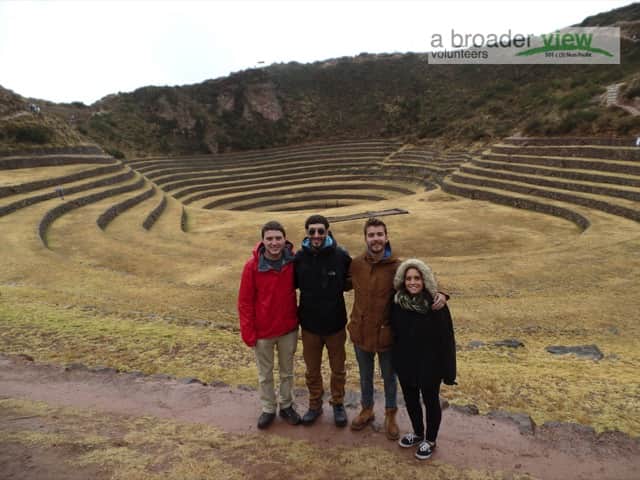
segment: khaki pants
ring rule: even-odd
[[[334,405],[343,404],[345,392],[346,371],[345,366],[346,354],[345,350],[346,332],[344,328],[333,335],[325,336],[317,335],[302,329],[303,355],[306,366],[306,382],[309,392],[309,409],[319,409],[322,405],[322,398],[324,393],[321,366],[323,349],[326,344],[331,372],[330,386],[332,399],[330,403]]]
[[[294,368],[294,356],[297,346],[298,333],[297,329],[287,334],[279,337],[258,340],[254,349],[258,372],[260,398],[263,412],[275,414],[277,406],[274,385],[274,348],[278,351],[279,389],[279,401],[281,409],[287,408],[293,404]]]

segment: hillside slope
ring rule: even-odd
[[[537,135],[635,135],[640,129],[640,119],[618,108],[606,108],[606,86],[623,82],[630,86],[621,90],[630,105],[640,93],[638,74],[640,70],[640,7],[633,5],[588,17],[579,26],[616,25],[622,28],[622,65],[428,65],[425,54],[366,54],[305,64],[293,62],[237,72],[228,76],[192,85],[169,87],[147,86],[128,93],[111,94],[92,105],[43,103],[45,111],[60,117],[81,136],[87,136],[111,152],[135,155],[150,153],[173,154],[220,152],[343,138],[400,137],[408,141],[437,140],[444,146],[485,143],[514,134]]]

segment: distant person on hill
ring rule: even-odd
[[[399,429],[396,422],[397,404],[397,380],[393,369],[391,348],[393,343],[393,338],[390,326],[390,314],[392,299],[394,275],[401,260],[392,253],[385,223],[377,218],[369,218],[364,225],[365,252],[352,260],[350,268],[350,275],[354,292],[354,300],[350,322],[347,327],[354,347],[359,369],[361,392],[361,411],[351,424],[352,430],[361,430],[374,419],[374,361],[377,354],[384,385],[385,407],[385,430],[387,438],[394,440],[399,439]],[[441,309],[446,305],[447,297],[441,293],[436,293],[432,308]]]
[[[279,414],[288,424],[297,425],[301,420],[293,405],[293,385],[294,355],[297,347],[298,329],[298,321],[296,311],[296,297],[294,283],[293,245],[286,240],[286,234],[282,225],[275,221],[270,221],[263,226],[261,231],[262,239],[255,247],[251,258],[246,262],[242,274],[238,298],[238,311],[242,338],[246,345],[254,349],[258,372],[260,397],[262,404],[262,412],[256,425],[261,429],[267,428],[275,419],[277,407],[273,373],[274,365],[274,349],[278,351],[279,379]]]
[[[401,447],[408,448],[418,445],[415,455],[420,460],[428,459],[436,447],[436,441],[442,417],[439,395],[441,382],[450,385],[455,384],[456,372],[456,357],[454,331],[451,316],[447,305],[437,311],[432,309],[433,299],[438,295],[436,281],[429,267],[418,259],[408,259],[399,266],[394,278],[394,287],[396,291],[393,297],[390,318],[394,341],[392,351],[393,365],[399,379],[408,413],[414,431],[403,436],[398,442]],[[424,412],[420,402],[421,396],[425,407]]]
[[[329,230],[329,221],[323,215],[311,215],[305,222],[306,236],[302,243],[302,248],[295,254],[295,268],[296,284],[300,291],[300,299],[298,314],[300,320],[304,359],[306,367],[305,379],[309,393],[309,408],[302,418],[303,425],[311,425],[322,413],[322,407],[324,390],[321,369],[323,351],[326,346],[331,371],[330,390],[335,424],[340,427],[346,426],[348,421],[347,415],[343,404],[345,392],[346,371],[345,367],[346,355],[345,349],[347,317],[343,291],[349,287],[347,278],[351,259],[347,251],[339,246]]]

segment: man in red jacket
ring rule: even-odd
[[[242,339],[246,345],[254,349],[258,371],[260,397],[262,404],[262,410],[257,426],[261,429],[267,428],[275,419],[277,406],[273,375],[274,361],[274,350],[277,349],[278,357],[280,386],[279,391],[280,415],[288,424],[297,425],[301,420],[293,405],[293,362],[297,344],[298,328],[293,259],[293,245],[286,240],[286,234],[282,224],[271,220],[262,227],[262,239],[254,249],[252,257],[246,262],[242,274],[238,298],[238,309]]]

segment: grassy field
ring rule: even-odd
[[[330,210],[331,215],[394,207],[409,209],[410,215],[386,217],[392,246],[402,257],[417,256],[432,264],[443,290],[450,293],[458,344],[459,386],[442,390],[451,403],[477,405],[482,413],[495,409],[528,412],[538,424],[552,419],[593,425],[598,431],[617,429],[635,436],[640,435],[640,354],[636,346],[638,337],[640,226],[634,222],[585,210],[593,225],[583,234],[572,224],[557,218],[459,198],[434,190],[386,201]],[[118,218],[102,233],[94,221],[114,200],[105,200],[67,214],[54,223],[48,234],[50,250],[44,249],[36,233],[37,222],[58,200],[43,202],[0,219],[3,243],[0,255],[0,352],[30,354],[40,361],[112,366],[120,369],[196,377],[205,381],[220,380],[233,384],[257,384],[252,352],[240,342],[235,306],[240,270],[259,236],[259,225],[275,216],[284,223],[295,246],[300,244],[306,214],[214,211],[187,208],[189,233],[180,230],[180,205],[174,201],[149,233],[140,227],[142,219],[159,201],[157,195]],[[337,240],[355,256],[363,250],[362,220],[334,224],[332,230]],[[597,344],[606,357],[598,362],[569,356],[555,357],[545,351],[547,345],[579,345]],[[524,343],[524,348],[468,347],[470,340],[490,342],[514,337]],[[348,349],[348,387],[357,391],[357,368],[350,344]],[[301,351],[297,355],[297,385],[304,386]]]

